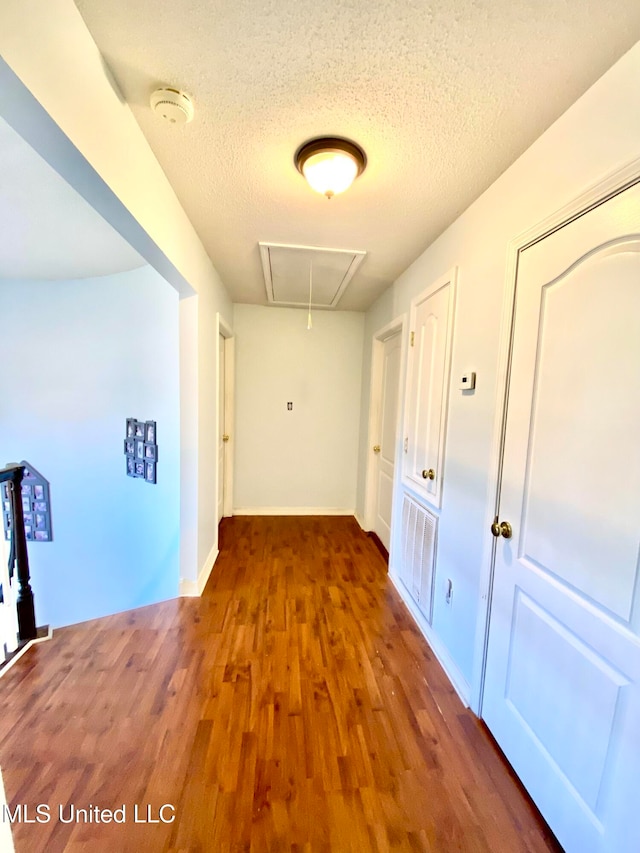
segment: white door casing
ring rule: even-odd
[[[222,334],[219,334],[218,339],[218,484],[217,519],[219,524],[224,514],[225,461],[225,446],[228,440],[226,437],[225,426],[225,340]]]
[[[216,438],[217,466],[217,512],[218,520],[233,515],[234,425],[234,359],[235,339],[231,328],[218,313],[217,318],[218,340],[218,380]],[[224,440],[224,435],[228,436],[228,441]]]
[[[640,414],[640,190],[637,185],[593,209],[521,252],[519,260],[499,518],[512,524],[513,538],[497,540],[482,714],[511,763],[568,853],[629,853],[640,849],[640,823],[636,814],[640,775],[640,589],[638,560],[640,505],[640,451],[637,433]]]
[[[444,473],[445,445],[455,304],[456,273],[455,269],[439,279],[412,301],[410,319],[411,336],[408,359],[403,474],[404,480],[435,508],[441,507]]]
[[[377,415],[377,426],[375,434],[375,447],[380,447],[379,451],[374,451],[375,508],[373,529],[389,552],[390,547],[394,476],[396,453],[398,414],[398,398],[400,378],[402,334],[399,328],[392,336],[384,340],[382,347],[382,374],[380,388],[380,403]]]

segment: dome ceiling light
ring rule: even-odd
[[[305,142],[297,151],[294,158],[295,165],[313,189],[330,199],[335,195],[345,191],[364,170],[366,166],[366,155],[362,148],[352,141],[336,137],[320,137]]]

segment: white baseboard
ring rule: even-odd
[[[219,550],[216,543],[212,548],[207,557],[204,564],[200,570],[197,581],[186,580],[180,579],[179,593],[180,597],[201,597],[211,572],[219,554]]]
[[[395,588],[410,612],[413,618],[442,667],[465,707],[469,707],[471,691],[470,685],[453,660],[450,654],[424,617],[413,599],[398,576],[390,570],[389,577]]]
[[[26,652],[32,645],[48,641],[53,637],[53,629],[49,626],[47,635],[46,636],[35,638],[24,645],[10,660],[0,671],[0,677],[6,674],[13,666]],[[0,848],[1,851],[4,848]]]
[[[233,510],[234,515],[278,516],[354,516],[355,512],[353,508],[319,507],[238,507]]]
[[[365,525],[364,519],[357,512],[355,513],[354,514],[355,518],[361,528],[364,532],[369,532],[366,526]]]

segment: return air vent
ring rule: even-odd
[[[402,557],[403,563],[401,577],[405,585],[429,623],[432,618],[432,606],[437,530],[437,518],[405,493],[403,502],[402,521]]]
[[[309,271],[312,266],[312,307],[321,308],[335,308],[366,254],[364,251],[310,247],[267,243],[259,243],[268,302],[277,305],[295,307],[307,307],[309,302]]]

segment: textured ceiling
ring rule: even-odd
[[[2,162],[0,173],[0,222],[2,226],[2,239],[0,243],[0,279],[67,279],[87,278],[120,272],[141,266],[144,262],[140,255],[25,142],[4,120],[0,119],[0,154]]]
[[[636,0],[434,0],[324,0],[77,0],[78,8],[157,157],[235,302],[266,303],[258,245],[262,241],[366,250],[367,256],[338,307],[364,310],[503,170],[640,37],[640,3]],[[302,142],[319,134],[351,137],[366,150],[369,166],[350,191],[329,201],[311,191],[293,166],[293,153]],[[193,95],[196,119],[184,127],[169,127],[149,110],[149,94],[160,84],[179,87]]]

